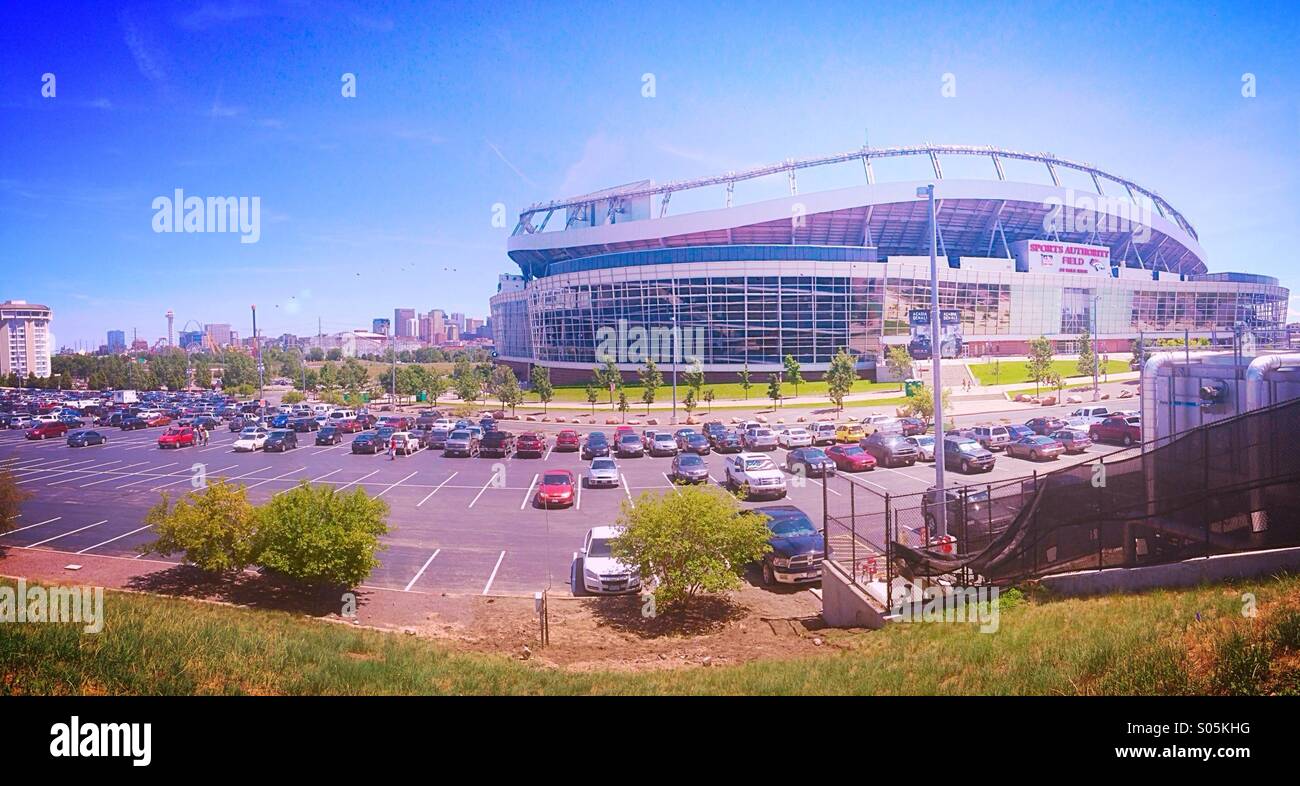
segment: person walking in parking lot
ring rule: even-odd
[[[396,446],[397,442],[396,435],[390,436],[388,447],[388,452],[390,460],[395,460],[396,454]]]

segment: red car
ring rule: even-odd
[[[334,425],[340,433],[355,433],[365,430],[364,425],[358,420],[354,418],[350,418],[337,421]]]
[[[38,439],[43,440],[50,437],[55,437],[62,436],[68,432],[69,428],[66,423],[58,422],[46,422],[35,426],[27,431],[25,435],[27,439],[34,440]]]
[[[1089,437],[1095,442],[1118,442],[1126,447],[1141,442],[1142,437],[1141,433],[1140,418],[1135,416],[1110,415],[1100,422],[1090,426],[1088,432]]]
[[[515,442],[515,453],[520,456],[525,455],[535,455],[540,457],[544,455],[546,450],[546,443],[544,437],[537,433],[526,433],[519,435]]]
[[[535,502],[540,507],[546,508],[552,505],[568,506],[574,504],[576,480],[574,474],[567,470],[552,470],[543,474],[536,493]]]
[[[187,426],[170,427],[157,439],[158,448],[169,448],[189,447],[196,444],[197,438],[194,428]]]
[[[635,430],[632,426],[624,425],[620,425],[615,428],[613,434],[613,443],[617,444],[623,434],[635,434]]]
[[[555,447],[555,451],[578,451],[580,448],[580,438],[577,432],[571,429],[564,429],[557,436]]]
[[[825,453],[835,464],[837,470],[854,471],[873,470],[877,464],[876,460],[872,455],[856,444],[838,444],[825,449]]]
[[[149,427],[159,427],[168,425],[173,421],[168,415],[159,415],[146,421],[146,425]]]

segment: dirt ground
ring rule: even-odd
[[[780,588],[774,591],[747,584],[726,598],[698,598],[689,612],[644,616],[639,596],[572,598],[565,591],[549,599],[549,646],[540,646],[539,620],[531,597],[459,595],[364,588],[356,592],[355,615],[345,615],[342,593],[305,593],[291,585],[254,572],[215,580],[190,567],[139,559],[84,555],[71,559],[68,554],[36,549],[12,548],[0,550],[0,575],[68,585],[90,585],[296,613],[338,624],[358,625],[431,639],[457,650],[499,654],[568,670],[641,670],[728,665],[768,658],[786,658],[832,651],[853,632],[822,629],[820,598],[808,589]]]

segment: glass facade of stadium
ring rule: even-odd
[[[598,330],[624,325],[657,328],[677,327],[703,337],[699,351],[706,371],[732,371],[746,364],[753,370],[776,369],[788,353],[811,372],[823,371],[836,351],[845,346],[869,366],[891,345],[908,342],[908,310],[930,307],[929,265],[875,260],[875,249],[856,247],[792,246],[706,246],[616,253],[552,263],[544,276],[531,281],[522,291],[499,294],[491,300],[498,352],[502,359],[586,370],[597,363]],[[1044,335],[1067,352],[1082,331],[1096,332],[1101,351],[1127,351],[1129,342],[1143,333],[1179,334],[1228,340],[1237,324],[1254,331],[1284,329],[1289,292],[1270,277],[1225,273],[1180,278],[1169,273],[1154,281],[1150,272],[1130,268],[1118,277],[970,270],[946,267],[941,257],[939,306],[960,310],[966,357],[1025,354],[1029,340]]]

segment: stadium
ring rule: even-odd
[[[793,355],[809,378],[818,378],[841,347],[855,355],[862,375],[872,379],[889,346],[910,343],[909,311],[930,307],[929,200],[916,196],[919,185],[935,184],[940,308],[960,312],[960,353],[970,358],[1024,355],[1030,340],[1044,335],[1066,353],[1084,330],[1096,336],[1099,352],[1126,352],[1139,335],[1186,335],[1226,346],[1244,332],[1263,337],[1284,329],[1289,292],[1270,276],[1211,271],[1193,225],[1157,192],[1095,166],[1054,156],[988,147],[924,145],[860,150],[659,185],[644,181],[524,209],[507,245],[520,273],[503,275],[491,307],[498,358],[524,374],[534,363],[549,367],[555,382],[584,382],[604,357],[608,336],[673,331],[710,378],[731,380],[746,365],[754,374],[780,370],[783,357]],[[801,192],[823,169],[852,167],[856,184]],[[924,178],[878,179],[875,171],[896,158],[924,164]],[[988,169],[983,177],[944,178],[943,165],[954,160]],[[781,194],[740,204],[735,193],[761,190],[756,184],[775,181]],[[626,374],[642,365],[622,352],[615,359]],[[703,203],[706,209],[673,211],[683,204]]]

